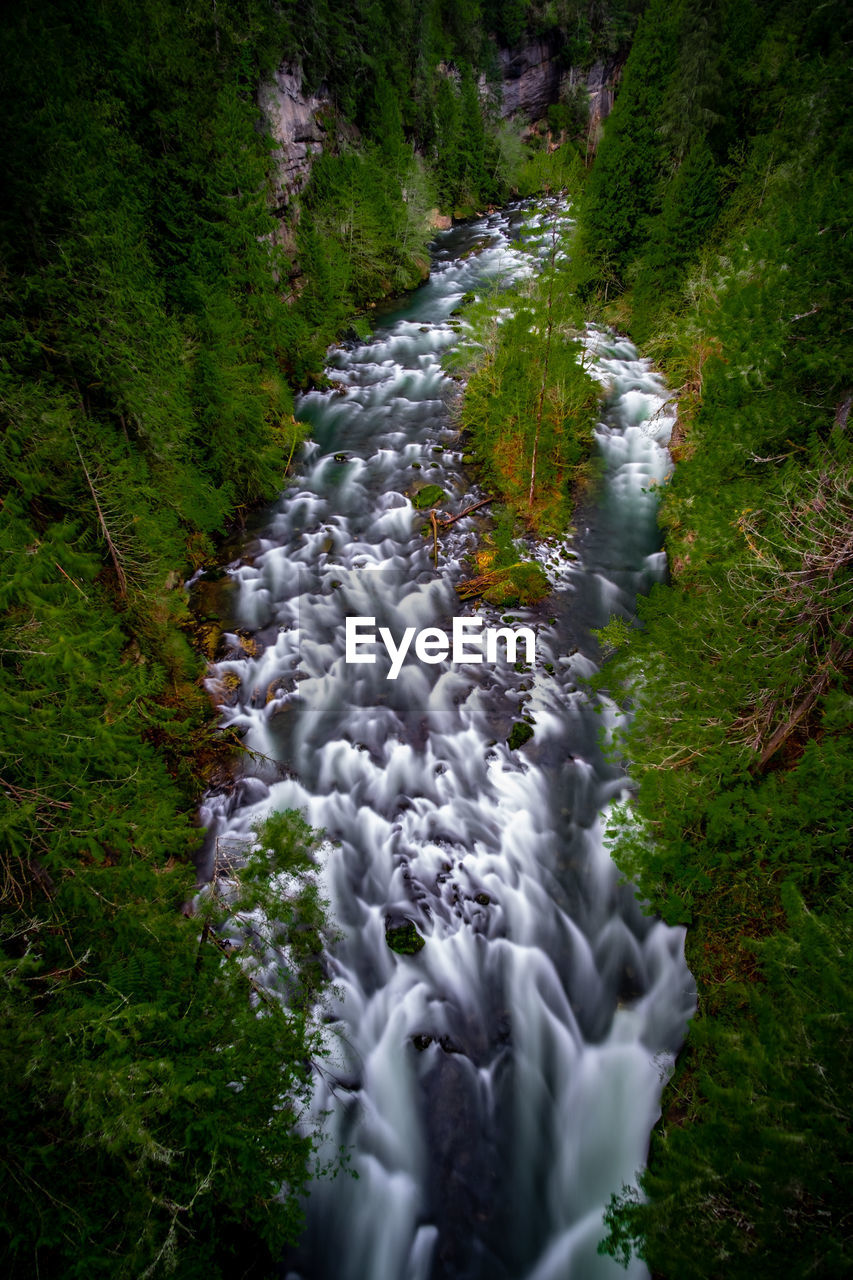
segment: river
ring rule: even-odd
[[[438,568],[409,495],[417,480],[440,484],[454,513],[482,496],[464,467],[449,407],[459,388],[442,370],[442,353],[460,338],[452,313],[465,295],[530,275],[548,252],[548,214],[516,207],[438,235],[429,282],[377,321],[374,337],[329,352],[330,390],[305,394],[297,410],[312,430],[297,475],[233,565],[235,624],[253,634],[253,653],[232,633],[230,655],[210,669],[211,688],[233,687],[221,723],[237,727],[255,754],[236,786],[207,796],[201,819],[213,834],[241,838],[269,808],[298,808],[327,835],[321,876],[339,935],[329,958],[335,986],[327,1014],[332,1060],[317,1081],[314,1115],[325,1114],[325,1157],[346,1148],[353,1173],[313,1183],[303,1241],[283,1265],[288,1280],[576,1280],[626,1274],[596,1251],[605,1204],[643,1164],[662,1089],[694,1005],[694,987],[683,958],[683,932],[644,915],[608,858],[603,834],[608,806],[625,791],[627,779],[601,752],[600,737],[615,723],[616,708],[584,686],[599,656],[589,629],[634,613],[636,596],[664,576],[654,490],[672,470],[666,445],[673,422],[665,386],[628,341],[594,328],[586,334],[588,356],[606,391],[595,442],[603,462],[603,483],[565,539],[530,546],[555,586],[544,606],[509,611],[514,626],[532,625],[537,637],[536,664],[426,665],[410,656],[393,682],[382,663],[353,665],[344,662],[344,618],[369,615],[399,635],[406,626],[449,628],[453,616],[472,613],[455,595],[484,514],[464,518],[441,539]],[[416,954],[399,955],[389,948],[385,928],[411,920],[425,942]],[[533,738],[511,751],[506,737],[520,717],[532,722]]]

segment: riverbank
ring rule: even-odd
[[[655,1272],[682,1277],[833,1274],[850,1248],[843,1188],[850,1168],[844,1125],[850,1064],[849,823],[853,769],[850,551],[853,480],[848,426],[850,348],[846,316],[851,204],[839,194],[849,170],[849,122],[839,105],[848,74],[842,7],[785,6],[770,21],[760,4],[702,18],[654,2],[642,22],[579,216],[587,295],[652,351],[678,394],[682,427],[678,465],[660,506],[674,582],[652,594],[608,678],[616,697],[631,686],[634,720],[621,745],[639,790],[614,827],[613,855],[665,918],[688,925],[688,952],[700,1002],[641,1184],[645,1199],[628,1192],[613,1216],[615,1252],[639,1251]],[[702,73],[691,78],[692,101],[720,111],[717,121],[685,106],[687,60],[702,46]],[[650,130],[649,101],[659,103],[660,119],[683,119],[683,131]]]

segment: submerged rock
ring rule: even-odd
[[[534,736],[534,731],[532,725],[525,721],[519,721],[514,724],[507,741],[510,750],[515,750],[521,747],[530,739]]]
[[[439,503],[447,500],[447,494],[441,487],[435,484],[428,484],[419,490],[414,496],[412,500],[416,509],[423,510],[437,506]]]
[[[413,922],[409,920],[403,921],[386,918],[385,933],[386,943],[391,950],[398,954],[405,955],[414,955],[424,947],[425,941],[416,928]]]

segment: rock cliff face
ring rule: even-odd
[[[558,102],[562,72],[558,59],[558,48],[547,42],[540,40],[515,49],[502,49],[498,51],[502,84],[501,116],[506,117],[521,114],[531,121],[542,117],[550,104]]]
[[[590,113],[589,146],[594,150],[600,134],[602,122],[610,112],[621,67],[619,62],[599,62],[586,72],[562,66],[559,43],[537,40],[514,49],[498,51],[501,73],[500,115],[504,118],[515,116],[531,122],[543,118],[548,107],[577,86],[584,86],[589,93]],[[258,99],[268,130],[276,145],[274,156],[277,208],[282,214],[288,203],[306,185],[311,167],[311,158],[322,150],[325,133],[322,123],[323,111],[331,106],[329,97],[321,91],[314,96],[304,91],[301,67],[284,62],[270,81],[260,87]]]
[[[588,135],[592,149],[596,147],[600,138],[604,121],[610,113],[613,107],[616,89],[621,74],[623,63],[620,59],[607,62],[596,62],[586,73],[570,67],[561,84],[562,91],[573,88],[577,85],[584,85],[589,95],[589,131]]]
[[[276,203],[282,212],[290,199],[305,186],[310,172],[312,155],[322,150],[324,131],[320,122],[322,110],[330,105],[330,99],[321,93],[317,95],[306,94],[303,89],[302,72],[300,66],[285,63],[280,66],[271,81],[261,86],[258,99],[268,130],[277,146],[273,154],[276,185]]]
[[[500,113],[503,118],[519,115],[532,122],[544,116],[549,105],[556,103],[566,92],[579,86],[585,87],[589,95],[590,119],[590,137],[595,143],[603,121],[611,111],[622,65],[620,61],[598,62],[586,71],[565,67],[562,62],[559,43],[539,40],[514,49],[501,49],[498,54],[501,69],[502,93]]]

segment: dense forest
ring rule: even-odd
[[[679,399],[676,466],[660,507],[673,581],[643,602],[641,628],[620,645],[603,678],[616,698],[630,697],[634,716],[619,748],[630,761],[637,796],[612,824],[613,854],[656,911],[688,925],[687,956],[701,996],[641,1185],[644,1198],[628,1188],[611,1209],[609,1248],[620,1256],[634,1243],[655,1272],[671,1276],[833,1275],[849,1266],[850,905],[852,594],[853,475],[850,433],[851,128],[845,103],[852,29],[845,5],[688,3],[651,3],[637,31],[616,105],[584,193],[576,258],[580,288],[663,365]]]
[[[293,417],[295,392],[322,383],[325,348],[344,331],[368,332],[371,303],[423,279],[433,209],[461,217],[511,196],[572,184],[579,223],[570,258],[517,300],[516,320],[498,331],[487,303],[471,319],[493,337],[461,410],[486,478],[529,525],[551,531],[567,520],[572,487],[586,482],[592,387],[568,345],[587,315],[628,331],[667,374],[680,408],[675,471],[661,504],[673,580],[645,601],[639,630],[619,630],[601,682],[632,714],[618,753],[630,762],[637,797],[613,822],[613,856],[663,918],[684,924],[701,998],[641,1183],[613,1200],[606,1249],[674,1277],[759,1274],[772,1258],[794,1275],[842,1274],[849,1235],[849,882],[851,612],[850,346],[845,319],[850,273],[849,13],[841,3],[529,0],[318,0],[314,3],[12,0],[0,23],[3,161],[0,392],[2,923],[4,1133],[2,1246],[9,1276],[245,1275],[246,1240],[261,1275],[299,1230],[299,1196],[312,1170],[313,1137],[295,1128],[321,1047],[323,909],[310,874],[318,836],[292,813],[269,821],[235,897],[208,891],[204,918],[180,914],[194,890],[198,800],[218,762],[240,744],[217,729],[201,680],[205,659],[182,586],[253,506],[278,494],[305,430]],[[631,51],[597,157],[591,165],[578,98],[553,104],[537,151],[489,103],[500,93],[497,51],[531,37],[555,42],[567,67]],[[284,59],[300,63],[308,88],[328,91],[324,152],[282,223],[271,199],[271,144],[262,127],[256,92]],[[221,944],[221,920],[261,909],[291,947],[284,1002],[267,1000],[252,980],[257,938],[238,963]],[[517,436],[532,458],[543,441],[538,483],[505,463]],[[270,868],[297,872],[302,887],[286,901],[269,897]]]

